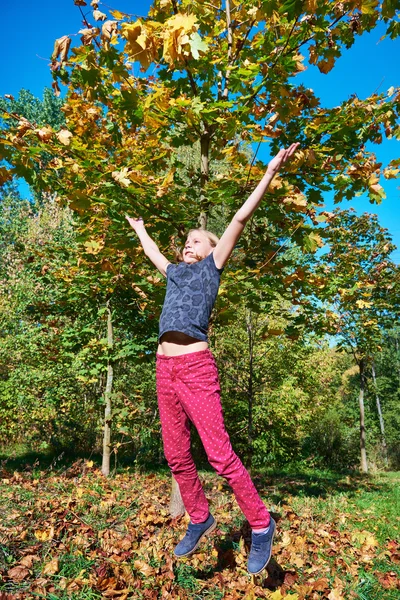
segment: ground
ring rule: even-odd
[[[193,556],[179,561],[173,557],[173,548],[186,529],[186,517],[173,521],[168,514],[170,479],[166,470],[145,471],[121,466],[110,478],[104,478],[94,461],[81,459],[65,463],[56,458],[51,463],[30,457],[25,460],[3,459],[0,474],[0,600],[72,598],[78,600],[113,598],[117,600],[148,598],[250,600],[287,598],[293,600],[313,599],[344,600],[355,598],[362,600],[392,600],[400,598],[400,473],[385,473],[364,477],[301,469],[291,473],[271,473],[255,476],[256,484],[279,526],[272,560],[266,572],[256,577],[247,574],[246,565],[250,532],[226,483],[211,472],[202,471],[201,475],[218,527]]]

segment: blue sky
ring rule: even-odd
[[[7,2],[3,8],[3,26],[0,41],[0,94],[17,94],[21,88],[29,89],[32,93],[41,97],[44,86],[50,86],[52,81],[48,65],[55,39],[65,35],[75,35],[82,26],[79,8],[74,5],[72,0],[61,0],[57,2],[47,0],[37,3],[27,0],[18,0],[14,2]],[[354,46],[339,59],[334,69],[327,75],[321,74],[316,67],[309,67],[301,76],[301,81],[313,90],[320,99],[323,106],[336,106],[355,92],[362,99],[376,91],[383,92],[392,86],[400,86],[400,40],[380,39],[384,28],[380,28],[358,38]],[[389,230],[398,249],[393,255],[393,260],[400,264],[400,180],[383,180],[387,198],[381,205],[372,205],[363,197],[353,199],[347,206],[352,206],[359,212],[367,211],[378,214],[381,224]],[[400,142],[393,139],[373,147],[379,160],[385,165],[391,160],[400,156]],[[147,13],[150,2],[142,0],[119,0],[111,7],[141,17]],[[267,161],[269,157],[268,144],[264,143],[257,157]],[[88,13],[89,22],[91,12],[89,6],[81,9]],[[328,210],[333,206],[328,196],[326,202]],[[102,10],[101,2],[98,9]]]

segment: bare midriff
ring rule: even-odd
[[[166,356],[177,356],[208,349],[208,343],[197,339],[180,332],[171,331],[163,334],[158,345],[157,353]]]

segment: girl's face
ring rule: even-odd
[[[213,248],[207,236],[203,234],[200,230],[195,230],[189,234],[188,238],[187,238],[183,252],[183,261],[188,264],[191,264],[199,261],[207,256],[212,252]]]

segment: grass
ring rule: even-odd
[[[278,531],[272,559],[267,572],[255,578],[248,576],[246,568],[250,531],[228,487],[210,471],[200,471],[219,528],[201,544],[196,554],[181,561],[173,559],[173,547],[186,529],[186,518],[174,521],[168,515],[170,476],[166,470],[140,471],[122,466],[111,479],[103,479],[95,461],[15,453],[3,459],[0,474],[0,600],[72,598],[78,600],[95,600],[108,597],[120,600],[157,598],[230,600],[268,598],[348,600],[394,600],[400,598],[400,547],[398,543],[400,519],[400,473],[383,473],[367,477],[304,469],[281,472],[268,471],[254,475],[257,486],[278,523]]]

